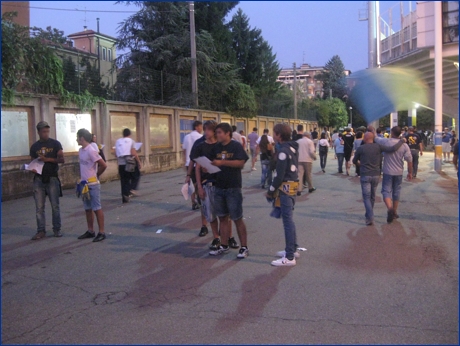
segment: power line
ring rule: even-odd
[[[49,10],[64,11],[83,12],[104,13],[136,13],[139,11],[130,11],[110,10],[90,10],[70,9],[57,8],[41,7],[29,6],[29,8],[34,9]],[[10,7],[13,7],[24,8],[25,6],[11,4]],[[163,12],[172,12],[170,11],[160,11]]]

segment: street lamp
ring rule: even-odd
[[[350,105],[349,109],[350,117],[350,127],[352,127],[352,108]]]

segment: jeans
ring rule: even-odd
[[[40,176],[35,176],[33,183],[33,191],[36,208],[37,232],[46,232],[45,208],[45,204],[46,196],[47,194],[50,201],[52,210],[52,217],[53,231],[61,231],[61,222],[59,201],[60,191],[60,180],[56,177],[51,177],[49,183],[44,184]]]
[[[419,160],[419,150],[415,149],[412,149],[411,152],[412,158],[413,172],[413,176],[415,176],[417,175]]]
[[[271,178],[270,161],[268,160],[264,160],[260,162],[262,167],[261,184],[263,186],[265,186],[270,175]],[[268,182],[268,184],[271,184],[271,179]]]
[[[343,165],[344,157],[344,153],[336,153],[336,154],[338,161],[338,171],[339,173],[343,173]]]
[[[313,189],[312,178],[312,167],[313,163],[309,162],[299,162],[298,164],[299,178],[299,187],[298,191],[302,193],[304,182],[308,183],[307,184],[309,189]]]
[[[376,191],[379,181],[380,176],[361,176],[360,180],[361,184],[363,200],[366,212],[365,217],[367,221],[374,221],[374,217],[373,208],[375,203],[375,199]]]
[[[285,247],[286,254],[286,258],[290,259],[290,260],[294,259],[294,253],[296,252],[298,245],[297,246],[296,228],[295,224],[293,220],[293,211],[295,203],[295,197],[287,195],[283,193],[280,193],[280,204],[281,214],[285,235],[286,249]]]
[[[321,149],[319,153],[320,159],[320,165],[322,170],[324,170],[326,166],[328,152],[326,151],[321,151]]]
[[[134,172],[126,172],[125,169],[125,165],[119,165],[119,173],[121,185],[121,188],[122,196],[129,196],[131,190],[137,190],[140,178],[140,173],[139,169],[136,164],[136,166]]]
[[[382,187],[382,194],[384,198],[389,198],[393,200],[394,201],[399,201],[400,194],[402,181],[403,176],[394,176],[386,174],[383,174]]]

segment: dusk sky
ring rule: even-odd
[[[273,48],[281,68],[291,67],[295,61],[298,66],[305,62],[313,66],[323,66],[334,54],[340,56],[346,68],[353,72],[366,68],[368,59],[367,52],[367,21],[359,21],[359,11],[366,9],[366,1],[316,1],[312,2],[306,1],[289,2],[285,1],[242,1],[230,15],[229,19],[239,6],[249,18],[251,27],[256,27],[262,30],[262,35]],[[132,5],[128,6],[110,1],[30,1],[30,25],[44,28],[50,26],[64,31],[66,35],[77,32],[82,31],[85,24],[85,17],[88,28],[96,30],[96,17],[100,18],[100,32],[116,37],[118,24],[137,11],[138,7]],[[388,19],[390,7],[393,12],[394,27],[398,29],[400,2],[396,1],[380,2],[382,17]],[[408,14],[408,2],[404,2],[405,14]],[[51,10],[45,8],[79,10],[75,11]],[[411,2],[414,10],[416,2]],[[90,11],[105,11],[103,12],[88,12]]]

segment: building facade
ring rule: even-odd
[[[308,64],[302,64],[300,67],[296,68],[296,80],[297,90],[301,92],[301,96],[307,98],[311,98],[319,96],[323,97],[324,93],[329,91],[323,91],[323,82],[318,79],[318,76],[325,71],[325,67],[315,67]],[[291,90],[293,89],[294,77],[294,68],[285,68],[280,71],[277,81],[284,84],[286,86]],[[351,72],[349,70],[345,70],[345,76],[349,76]]]
[[[13,19],[13,22],[23,26],[30,27],[30,8],[29,1],[14,1],[10,2],[6,1],[2,1],[1,4],[2,15],[9,12],[17,12],[17,17]]]

